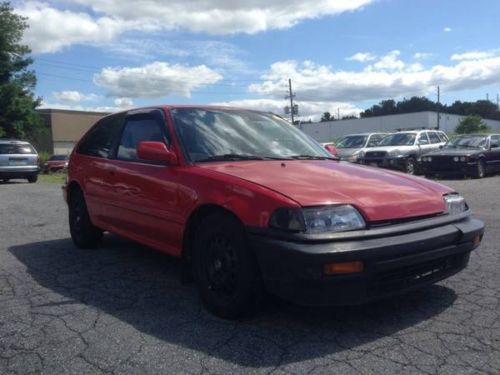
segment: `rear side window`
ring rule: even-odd
[[[382,139],[384,137],[381,135],[372,135],[370,138],[369,143],[368,141],[367,147],[373,147],[377,146]]]
[[[28,144],[0,144],[0,154],[36,154],[36,152],[32,146]]]
[[[429,144],[429,140],[428,139],[427,134],[426,132],[422,132],[419,136],[418,140],[419,144],[423,145],[428,144]]]
[[[118,147],[117,158],[124,160],[139,160],[137,157],[136,148],[139,142],[146,141],[154,141],[167,143],[167,140],[165,136],[164,123],[152,116],[146,115],[141,115],[139,116],[132,116],[126,120],[120,143]]]
[[[440,143],[441,141],[436,132],[428,132],[429,137],[432,144]]]
[[[114,116],[107,117],[99,121],[85,137],[79,146],[77,152],[81,154],[97,157],[108,158],[112,152],[113,147],[116,143],[119,137],[123,122],[123,115],[116,115]]]

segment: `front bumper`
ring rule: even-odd
[[[359,163],[365,165],[377,167],[390,169],[402,171],[405,171],[406,167],[406,162],[408,158],[407,156],[400,156],[398,157],[390,157],[368,158],[363,158],[359,159]]]
[[[477,161],[469,162],[461,162],[445,163],[437,161],[435,162],[421,162],[421,168],[422,172],[427,175],[470,175],[474,175],[477,171]]]
[[[305,238],[302,242],[296,239],[292,241],[274,237],[257,230],[250,231],[252,241],[267,289],[272,293],[298,304],[307,305],[345,305],[358,304],[401,293],[433,283],[446,278],[465,268],[468,263],[470,252],[480,244],[484,230],[484,224],[480,221],[467,216],[459,221],[433,226],[433,222],[443,222],[435,219],[422,220],[418,223],[393,225],[391,229],[373,230],[381,235],[374,236],[365,234],[356,239],[356,235],[339,236],[339,240],[316,241]],[[361,261],[365,264],[363,272],[349,274],[325,275],[324,268],[327,263]],[[417,227],[423,228],[419,230],[413,230]]]

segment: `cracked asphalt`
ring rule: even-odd
[[[338,308],[303,308],[272,299],[255,318],[239,322],[227,322],[211,316],[201,306],[194,285],[180,285],[178,261],[113,235],[106,235],[101,249],[90,251],[77,250],[71,243],[66,222],[67,212],[58,185],[17,183],[0,184],[0,374],[98,374],[102,373],[153,374],[249,373],[300,374],[306,373],[371,374],[500,374],[500,176],[478,180],[444,181],[463,194],[478,217],[485,221],[487,227],[483,243],[473,254],[468,268],[454,277],[420,291],[362,307]]]

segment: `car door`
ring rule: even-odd
[[[439,148],[442,143],[441,139],[436,131],[427,131],[430,142],[430,150],[435,150],[439,149]]]
[[[500,135],[492,135],[490,139],[489,151],[486,152],[487,156],[487,159],[489,166],[490,171],[500,171]]]
[[[418,157],[419,156],[423,155],[431,150],[431,147],[427,133],[428,132],[420,132],[417,137],[417,142],[419,153]]]
[[[113,197],[115,208],[112,222],[117,232],[132,238],[156,248],[160,248],[172,253],[177,250],[174,244],[178,244],[178,237],[182,231],[182,227],[177,210],[177,183],[173,181],[178,174],[178,167],[139,159],[136,150],[137,145],[143,141],[152,141],[163,142],[169,147],[171,138],[167,129],[163,111],[157,109],[136,111],[130,113],[126,116],[122,134],[116,149],[113,164],[114,181],[113,186]]]
[[[82,185],[90,215],[97,222],[109,223],[114,207],[112,189],[113,179],[112,166],[109,159],[116,144],[118,142],[123,124],[124,114],[115,114],[117,115],[108,116],[97,122],[79,143],[77,148],[73,157],[78,158],[78,163],[70,163],[70,168],[73,168],[73,174],[80,176]]]

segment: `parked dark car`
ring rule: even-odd
[[[67,169],[69,159],[69,155],[52,155],[44,165],[44,167],[45,171],[50,172],[56,172],[63,171],[66,167]]]
[[[421,165],[423,173],[427,176],[444,175],[461,175],[470,176],[476,178],[483,178],[487,173],[500,172],[500,134],[485,135],[476,134],[458,136],[452,139],[441,149],[427,154],[421,160]]]

